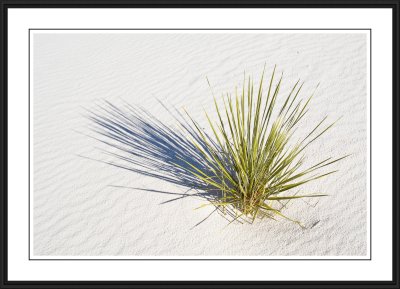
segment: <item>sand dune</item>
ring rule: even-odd
[[[33,206],[33,254],[38,257],[53,256],[130,256],[134,257],[153,256],[177,257],[182,256],[267,256],[365,256],[367,252],[367,73],[366,35],[360,34],[318,34],[248,33],[197,34],[172,32],[155,34],[126,34],[34,33],[33,40],[34,55],[33,64],[34,177]],[[352,155],[338,165],[340,172],[304,187],[305,192],[324,192],[331,196],[313,200],[291,202],[285,211],[287,215],[302,221],[308,227],[304,229],[288,221],[261,220],[252,225],[234,223],[226,227],[227,221],[210,207],[193,210],[205,202],[201,198],[189,197],[180,198],[183,193],[191,194],[190,187],[92,160],[113,161],[103,150],[112,151],[110,147],[92,138],[91,123],[86,117],[86,109],[98,110],[105,100],[123,108],[125,101],[134,106],[140,106],[173,131],[178,129],[177,122],[158,101],[182,111],[184,107],[206,128],[203,108],[213,116],[212,96],[206,80],[208,78],[216,95],[234,90],[235,86],[241,86],[244,71],[258,80],[265,62],[268,77],[276,63],[278,73],[285,72],[281,94],[285,95],[298,78],[306,81],[302,96],[307,97],[319,82],[319,88],[307,117],[298,133],[308,131],[311,126],[328,114],[331,121],[343,116],[337,126],[311,147],[308,162],[312,163],[328,156]]]

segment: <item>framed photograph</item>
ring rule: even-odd
[[[1,288],[373,288],[399,288],[399,34],[400,1],[188,1],[11,1],[1,1],[2,96],[1,101]]]

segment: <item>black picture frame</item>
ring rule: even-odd
[[[46,0],[39,1],[17,0],[0,1],[1,17],[0,39],[1,55],[0,61],[1,73],[0,84],[2,97],[1,98],[0,136],[1,140],[0,161],[0,183],[1,187],[0,202],[1,210],[0,219],[0,288],[365,288],[400,288],[399,275],[400,268],[399,263],[399,226],[400,212],[399,195],[400,191],[399,182],[399,152],[400,148],[399,135],[400,114],[399,73],[400,65],[399,56],[400,0],[385,1],[371,0],[309,0],[303,1],[281,0],[277,1],[261,0],[239,1],[227,0],[212,1],[204,0],[197,1],[171,0],[166,1],[156,0],[92,0]],[[392,25],[393,61],[392,132],[393,157],[392,162],[392,172],[393,182],[392,187],[393,201],[392,205],[393,211],[392,230],[393,236],[392,281],[386,281],[287,281],[149,281],[20,281],[8,281],[8,261],[7,257],[8,249],[8,212],[7,199],[9,194],[7,181],[8,161],[8,102],[7,79],[7,59],[8,55],[7,46],[8,33],[7,28],[8,22],[7,17],[9,8],[134,8],[263,8],[388,8],[392,9],[393,21]]]

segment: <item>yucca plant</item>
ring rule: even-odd
[[[188,114],[191,121],[201,140],[191,139],[207,166],[207,170],[202,170],[188,162],[189,172],[205,184],[206,190],[219,192],[219,197],[204,206],[211,204],[220,209],[224,214],[228,213],[233,217],[232,221],[237,220],[245,220],[252,223],[257,218],[273,218],[277,215],[295,222],[301,225],[298,221],[293,220],[282,213],[282,201],[288,201],[294,199],[326,196],[326,193],[300,194],[290,193],[296,188],[309,182],[317,180],[336,172],[336,170],[322,171],[321,169],[331,165],[346,157],[334,158],[328,157],[315,164],[304,168],[307,147],[333,127],[336,122],[326,124],[327,116],[318,123],[303,137],[295,140],[293,135],[307,112],[314,93],[304,99],[298,100],[303,84],[297,81],[279,109],[275,108],[282,81],[282,76],[275,82],[275,65],[266,92],[263,91],[265,66],[263,71],[258,89],[254,87],[253,81],[250,77],[243,80],[243,88],[236,92],[234,96],[228,94],[223,97],[223,106],[217,104],[217,100],[214,95],[214,104],[218,119],[214,121],[206,114],[210,129],[210,134],[206,133],[194,119]]]

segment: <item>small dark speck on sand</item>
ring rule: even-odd
[[[320,221],[319,219],[318,221],[314,222],[311,227],[312,228],[314,228]]]

